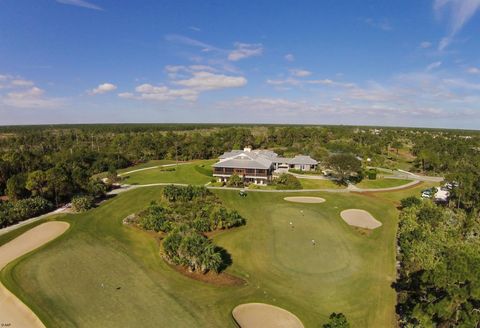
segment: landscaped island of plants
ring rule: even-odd
[[[245,225],[246,221],[237,211],[225,208],[219,198],[203,186],[181,186],[169,185],[164,188],[162,197],[158,202],[154,201],[146,208],[127,220],[145,230],[160,233],[162,240],[162,254],[164,259],[171,264],[182,266],[192,272],[206,273],[212,271],[219,273],[230,263],[230,257],[226,250],[216,245],[207,237],[208,233]]]

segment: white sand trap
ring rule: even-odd
[[[313,197],[303,196],[305,197],[299,196],[295,196],[297,197],[285,197],[284,200],[292,202],[305,203],[321,203],[325,202],[325,199],[318,197]]]
[[[41,224],[35,227],[0,247],[0,271],[10,262],[30,252],[61,235],[67,230],[70,225],[67,222],[54,221]],[[0,320],[2,324],[8,324],[12,327],[45,327],[38,317],[23,303],[0,283]]]
[[[349,209],[341,212],[340,214],[343,220],[349,225],[366,229],[375,229],[381,226],[383,224],[374,218],[370,213],[364,210],[356,209]]]
[[[233,309],[232,314],[238,325],[242,328],[304,328],[304,326],[297,316],[286,310],[272,305],[261,303],[247,303],[239,305]]]

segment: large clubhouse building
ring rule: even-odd
[[[273,171],[284,169],[284,170],[293,169],[305,171],[315,170],[318,166],[318,162],[309,156],[299,155],[292,158],[279,157],[275,152],[268,150],[252,150],[250,147],[243,150],[233,150],[225,153],[219,157],[219,162],[213,165],[213,176],[218,178],[218,180],[226,182],[230,176],[235,174],[243,178],[245,182],[260,184],[266,184],[272,180]]]

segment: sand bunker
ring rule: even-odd
[[[325,202],[325,199],[318,197],[310,197],[306,196],[302,197],[300,196],[296,196],[298,197],[285,197],[284,200],[292,202],[305,203],[321,203]]]
[[[381,226],[383,224],[374,218],[370,213],[364,210],[356,209],[349,209],[341,212],[340,214],[343,220],[349,225],[361,228],[368,229],[375,229]]]
[[[2,270],[7,264],[52,240],[64,233],[69,228],[69,223],[57,221],[52,221],[37,226],[26,232],[9,242],[0,247],[0,270]],[[45,327],[36,315],[23,303],[0,283],[0,316],[2,324],[8,324],[12,327]]]
[[[288,311],[272,305],[261,303],[247,303],[239,305],[233,309],[232,313],[235,320],[241,328],[304,328],[303,324],[295,315]]]

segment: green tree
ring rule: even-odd
[[[333,171],[334,176],[341,182],[346,182],[350,177],[358,176],[361,172],[362,168],[361,161],[356,158],[353,154],[345,154],[335,154],[330,156],[326,162],[326,166]]]
[[[49,189],[47,177],[44,171],[38,170],[29,173],[27,179],[26,184],[26,188],[31,192],[33,196],[39,196],[43,197],[48,193]]]
[[[323,328],[349,328],[350,326],[346,317],[343,313],[337,313],[333,312],[329,317],[329,321],[327,323],[323,325]]]
[[[232,174],[234,175],[231,175],[227,182],[227,186],[232,187],[243,187],[244,183],[243,184],[243,179],[239,176],[236,174]]]
[[[18,174],[14,175],[7,180],[6,189],[6,193],[10,200],[18,200],[24,198],[28,196],[28,191],[26,188],[26,179],[25,174],[19,173],[21,174]]]

